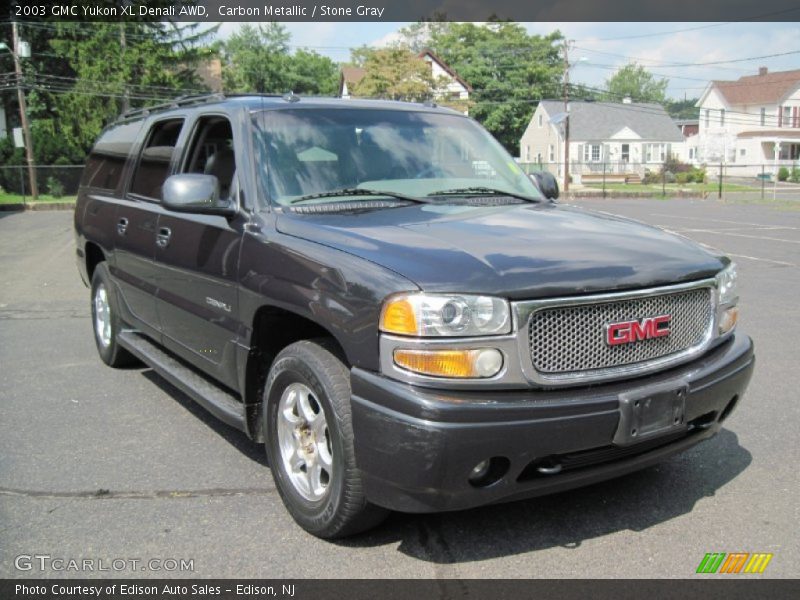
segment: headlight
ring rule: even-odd
[[[737,325],[739,314],[739,310],[736,304],[738,300],[737,289],[737,272],[735,264],[733,262],[716,276],[718,301],[719,310],[717,319],[718,327],[718,334],[723,335],[729,333]]]
[[[735,263],[732,263],[716,276],[717,284],[718,302],[720,306],[733,304],[738,300],[737,291],[737,271]]]
[[[493,335],[510,333],[511,327],[510,309],[507,300],[496,297],[455,294],[446,295],[409,293],[395,295],[388,298],[384,304],[380,320],[380,329],[385,332],[402,335],[428,337],[463,337]]]

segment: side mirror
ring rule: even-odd
[[[219,182],[216,176],[201,174],[179,174],[168,177],[162,188],[162,205],[169,210],[180,212],[221,215],[228,217],[236,214],[236,206],[230,199],[219,199]]]
[[[531,178],[545,197],[552,200],[558,199],[560,194],[558,183],[555,177],[549,172],[544,171],[542,172],[535,172],[531,174]]]

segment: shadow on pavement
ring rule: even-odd
[[[151,369],[147,368],[140,373],[177,402],[240,452],[249,459],[268,467],[267,459],[263,444],[254,443],[241,431],[224,423],[214,416],[177,388],[172,385]]]
[[[421,515],[392,513],[385,523],[362,535],[332,542],[345,547],[364,548],[399,544],[398,551],[414,558],[434,563],[449,564],[478,561],[556,547],[577,549],[587,540],[626,530],[641,531],[691,512],[698,501],[715,495],[716,491],[737,477],[752,462],[752,455],[739,444],[737,436],[724,428],[717,436],[657,466],[609,481],[550,496],[456,512]],[[249,459],[268,467],[263,445],[254,443],[243,433],[223,423],[150,369],[144,369],[142,374]]]
[[[458,512],[427,515],[392,514],[383,525],[372,531],[336,543],[350,547],[368,547],[399,543],[398,550],[406,555],[433,563],[448,564],[478,561],[556,547],[578,549],[584,541],[624,530],[641,531],[691,512],[698,501],[715,495],[716,491],[742,473],[752,461],[752,455],[738,443],[737,435],[724,429],[719,435],[660,465],[610,481],[550,496]]]

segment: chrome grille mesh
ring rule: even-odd
[[[682,292],[572,306],[557,306],[540,309],[532,314],[529,321],[529,343],[533,366],[539,373],[562,376],[600,369],[611,369],[662,358],[698,346],[704,342],[713,320],[712,289],[700,288]],[[672,315],[670,335],[616,346],[608,346],[605,341],[605,328],[607,324],[665,315]]]

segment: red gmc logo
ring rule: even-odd
[[[626,344],[648,339],[667,336],[671,333],[669,326],[671,319],[671,315],[662,315],[654,317],[647,317],[640,320],[636,320],[616,323],[606,325],[606,343],[611,346]]]

